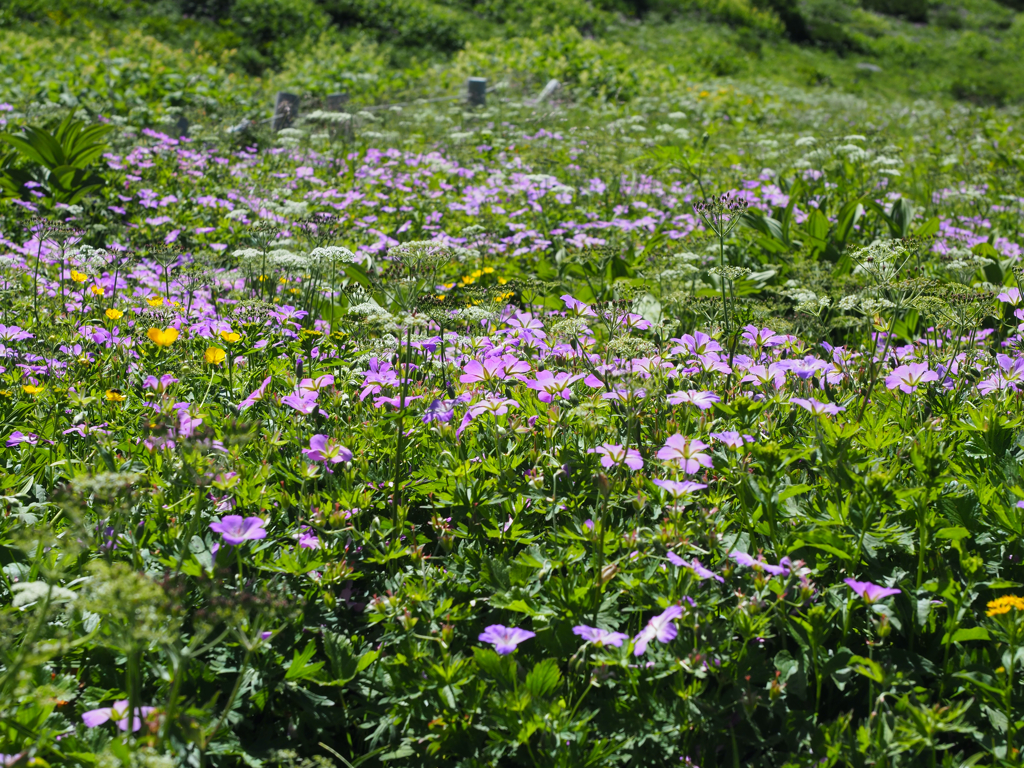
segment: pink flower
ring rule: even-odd
[[[738,432],[734,431],[724,431],[722,432],[710,433],[710,438],[723,443],[728,447],[735,449],[742,448],[745,443],[754,442],[754,438],[749,435],[742,435]]]
[[[578,380],[584,378],[582,374],[572,375],[565,372],[560,372],[556,374],[546,370],[537,371],[535,380],[520,377],[520,381],[528,387],[538,392],[538,399],[542,402],[551,403],[555,396],[568,400],[570,396],[569,387]]]
[[[939,375],[935,372],[930,370],[927,363],[912,363],[908,365],[902,365],[894,369],[885,381],[887,388],[891,390],[897,388],[906,393],[912,393],[917,390],[918,385],[939,380]]]
[[[317,434],[311,437],[309,449],[303,449],[304,455],[311,461],[319,461],[333,463],[348,462],[352,460],[353,454],[349,449],[341,445],[326,435]]]
[[[756,559],[747,554],[742,552],[734,551],[728,556],[740,565],[753,568],[764,571],[772,575],[786,575],[790,573],[790,569],[791,562],[787,556],[781,559],[779,565],[772,565],[764,561],[763,556]]]
[[[483,364],[475,360],[469,361],[463,368],[464,373],[459,380],[463,383],[474,383],[483,382],[488,383],[506,378],[506,365],[500,357],[493,357],[485,360]]]
[[[307,390],[301,390],[295,394],[285,396],[281,398],[281,403],[289,406],[302,414],[311,414],[317,407],[317,401],[319,393],[317,390]]]
[[[776,389],[781,388],[784,384],[786,379],[787,367],[781,363],[772,363],[766,367],[760,364],[752,365],[747,369],[746,374],[740,381],[742,383],[748,382],[762,385],[773,384]]]
[[[659,479],[654,479],[654,483],[669,493],[674,499],[691,494],[696,491],[706,488],[706,484],[698,483],[691,481],[679,481]]]
[[[668,643],[676,637],[677,629],[673,621],[682,615],[682,606],[676,605],[668,608],[657,616],[650,619],[648,623],[634,639],[634,655],[639,656],[644,654],[649,643],[653,640],[663,643]]]
[[[251,406],[262,399],[265,393],[266,388],[270,383],[273,377],[269,376],[264,379],[260,386],[244,399],[239,405],[239,409],[243,410]]]
[[[843,580],[852,590],[868,604],[874,603],[886,597],[902,593],[899,588],[886,588],[870,582],[865,582],[857,581],[851,578],[847,578]]]
[[[243,518],[238,515],[228,515],[217,521],[210,524],[210,530],[221,534],[225,543],[231,545],[240,545],[246,541],[266,538],[265,521],[258,517],[251,517]]]
[[[1018,287],[1008,288],[1005,292],[999,294],[997,298],[1000,302],[1007,303],[1013,306],[1017,306],[1021,300],[1021,293]]]
[[[672,338],[671,341],[676,342],[680,345],[671,349],[671,354],[677,354],[702,355],[706,353],[723,351],[721,345],[714,339],[708,335],[701,332],[697,332],[692,335],[686,334],[679,338]]]
[[[640,470],[644,464],[642,457],[636,449],[628,449],[621,445],[606,443],[587,452],[601,454],[601,463],[604,468],[611,468],[623,464],[632,470]]]
[[[587,641],[599,646],[608,645],[616,647],[621,647],[624,641],[630,638],[627,634],[606,630],[585,625],[578,625],[573,628],[573,633]]]
[[[673,405],[683,404],[684,403],[691,404],[702,410],[706,410],[712,408],[714,404],[721,401],[720,396],[713,392],[707,391],[688,390],[672,393],[667,396],[668,402]]]
[[[582,316],[597,317],[597,315],[591,307],[585,303],[578,300],[568,294],[560,297],[565,304],[568,311],[572,314],[578,316]]]
[[[832,403],[822,403],[816,399],[791,398],[790,402],[816,415],[835,415],[840,412],[845,411],[845,407],[839,406]]]
[[[685,474],[693,474],[699,471],[701,467],[709,468],[713,466],[710,456],[700,452],[708,447],[704,442],[694,439],[688,439],[677,433],[669,438],[657,454],[657,458],[666,461],[675,461]]]
[[[112,706],[90,710],[83,713],[82,718],[85,725],[90,728],[94,728],[111,720],[115,721],[120,730],[127,731],[128,727],[129,700],[118,700]],[[141,707],[136,710],[132,725],[132,731],[138,731],[142,726],[142,721],[149,719],[152,713],[156,711],[154,707]]]

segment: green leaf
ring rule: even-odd
[[[942,639],[943,644],[950,642],[963,642],[977,640],[988,641],[991,639],[987,630],[982,627],[974,627],[970,628],[961,628],[952,634],[952,639],[947,632]]]
[[[792,497],[814,489],[814,486],[806,484],[800,484],[796,485],[792,485],[779,492],[778,497],[778,502],[780,503]]]
[[[317,662],[313,664],[308,663],[311,658],[316,654],[316,643],[310,638],[302,652],[294,651],[293,659],[286,672],[285,680],[314,679],[324,665],[324,662]]]
[[[850,669],[880,684],[884,681],[884,672],[882,668],[878,663],[871,659],[857,655],[850,657],[849,663]]]
[[[535,665],[532,671],[527,674],[525,682],[525,688],[534,698],[542,698],[553,692],[561,682],[561,674],[557,662],[553,659],[545,659]]]
[[[936,538],[957,541],[970,536],[970,532],[964,527],[957,526],[955,527],[946,527],[939,530],[935,533]]]

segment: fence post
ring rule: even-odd
[[[486,78],[472,77],[468,79],[467,87],[468,93],[468,102],[471,107],[482,107],[486,105],[487,82]]]
[[[273,131],[278,131],[291,125],[294,120],[298,115],[299,101],[299,95],[279,91],[276,95],[274,115],[271,122],[271,127]]]

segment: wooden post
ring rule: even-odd
[[[349,99],[349,94],[344,92],[327,95],[326,104],[327,111],[334,112],[340,112],[347,103]]]
[[[277,92],[276,97],[274,115],[271,122],[271,126],[272,130],[277,131],[290,126],[294,120],[298,116],[299,106],[299,96],[297,95],[285,92]]]
[[[471,107],[482,107],[486,105],[487,80],[484,78],[472,77],[468,79],[467,87],[468,93],[468,102]]]

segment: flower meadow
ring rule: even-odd
[[[681,85],[677,94],[618,103],[564,93],[544,106],[500,90],[481,108],[425,103],[393,109],[305,110],[293,127],[177,136],[102,113],[40,123],[25,104],[0,105],[15,150],[0,221],[0,486],[0,748],[4,766],[704,766],[1017,766],[1024,741],[1024,489],[1020,474],[1024,356],[1020,221],[1024,203],[1019,113],[922,102],[894,104],[723,82]],[[93,142],[53,168],[24,148],[45,129],[55,142]]]

